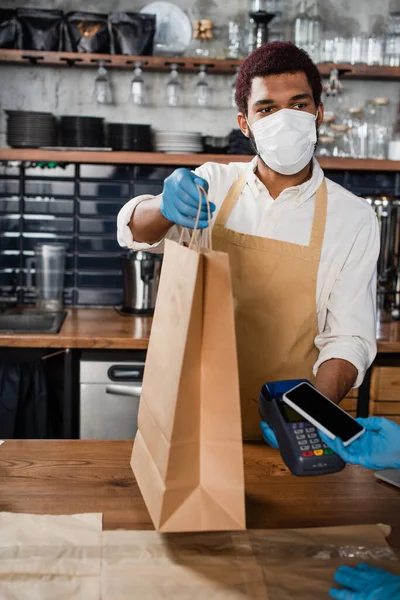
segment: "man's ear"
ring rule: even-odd
[[[237,118],[238,123],[240,128],[242,132],[246,137],[250,137],[249,127],[245,116],[243,113],[238,113]]]
[[[323,121],[324,113],[324,106],[322,102],[321,102],[318,107],[317,118],[317,127],[318,129],[321,125]]]

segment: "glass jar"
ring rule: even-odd
[[[319,136],[315,155],[318,157],[333,157],[334,140],[335,141],[333,136]]]
[[[195,19],[192,23],[193,27],[193,39],[186,53],[187,56],[208,57],[211,55],[212,46],[211,42],[213,39],[213,22],[208,19],[203,19],[199,20]]]
[[[339,158],[345,158],[349,156],[350,152],[349,148],[348,131],[348,126],[345,124],[332,124],[331,127],[334,133],[334,141],[332,153],[333,156]]]
[[[386,159],[388,155],[388,146],[391,136],[391,129],[389,103],[388,98],[375,98],[366,106],[366,116],[368,132],[368,138],[367,145],[369,158],[380,159]]]
[[[352,158],[358,158],[360,159],[368,157],[367,144],[367,124],[364,115],[364,111],[363,107],[352,107],[347,110],[347,117],[346,115],[345,123],[348,127],[349,155]]]

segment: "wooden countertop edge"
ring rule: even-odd
[[[130,349],[134,350],[138,349],[142,350],[148,348],[148,339],[122,338],[104,338],[66,337],[57,338],[55,335],[43,336],[39,338],[35,336],[26,334],[27,335],[0,335],[0,347],[29,348],[55,348],[94,349]]]
[[[147,349],[149,340],[146,338],[139,339],[122,337],[118,338],[102,337],[82,337],[78,336],[60,337],[56,335],[48,335],[44,334],[40,337],[28,334],[12,334],[8,335],[2,334],[0,337],[0,347],[29,348],[65,348],[88,349],[138,349],[143,350]],[[377,353],[400,353],[400,342],[395,342],[383,340],[377,341]]]
[[[148,346],[151,323],[151,318],[142,316],[128,318],[117,313],[110,307],[68,307],[68,314],[59,334],[0,334],[0,347],[25,348],[49,348],[98,349],[118,349],[145,350]],[[400,353],[400,322],[390,321],[381,321],[377,331],[377,346],[378,354],[388,353],[393,354]],[[106,321],[106,327],[101,326]]]

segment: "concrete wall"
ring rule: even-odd
[[[115,98],[115,106],[97,107],[93,95],[96,69],[60,68],[0,65],[0,145],[4,147],[6,123],[4,109],[51,111],[57,115],[85,115],[102,116],[109,121],[147,123],[157,128],[174,128],[186,130],[200,130],[204,133],[226,135],[231,128],[236,126],[236,111],[229,107],[231,78],[227,76],[211,76],[214,91],[215,109],[195,109],[191,105],[194,76],[186,75],[183,79],[186,107],[178,109],[164,108],[163,103],[166,74],[147,74],[150,91],[150,107],[134,107],[130,101],[130,82],[132,75],[130,71],[109,70]],[[379,30],[387,14],[391,0],[380,0],[378,5],[375,0],[319,0],[327,34],[331,36]],[[359,82],[346,82],[344,92],[344,105],[361,105],[369,98],[384,95],[390,98],[394,109],[398,101],[398,82]],[[223,3],[212,0],[174,0],[183,10],[191,8],[200,14],[213,19],[222,32],[228,18],[243,10],[246,5],[244,0],[233,0]],[[82,2],[78,0],[22,0],[17,1],[2,0],[1,7],[32,6],[46,8],[60,8],[66,11],[83,9]],[[86,10],[109,12],[113,10],[139,10],[146,2],[135,0],[99,0],[84,6]],[[296,1],[285,0],[286,22],[286,32],[289,36]]]

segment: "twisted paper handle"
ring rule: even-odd
[[[212,216],[211,215],[211,211],[210,204],[206,190],[201,186],[196,184],[199,195],[199,206],[193,230],[186,228],[182,228],[181,235],[180,234],[179,244],[182,244],[185,231],[188,231],[190,237],[189,246],[190,249],[199,249],[202,247],[212,249],[212,238],[210,225]],[[206,201],[208,217],[208,227],[204,229],[199,229],[198,226],[199,223],[202,205],[202,193]]]

